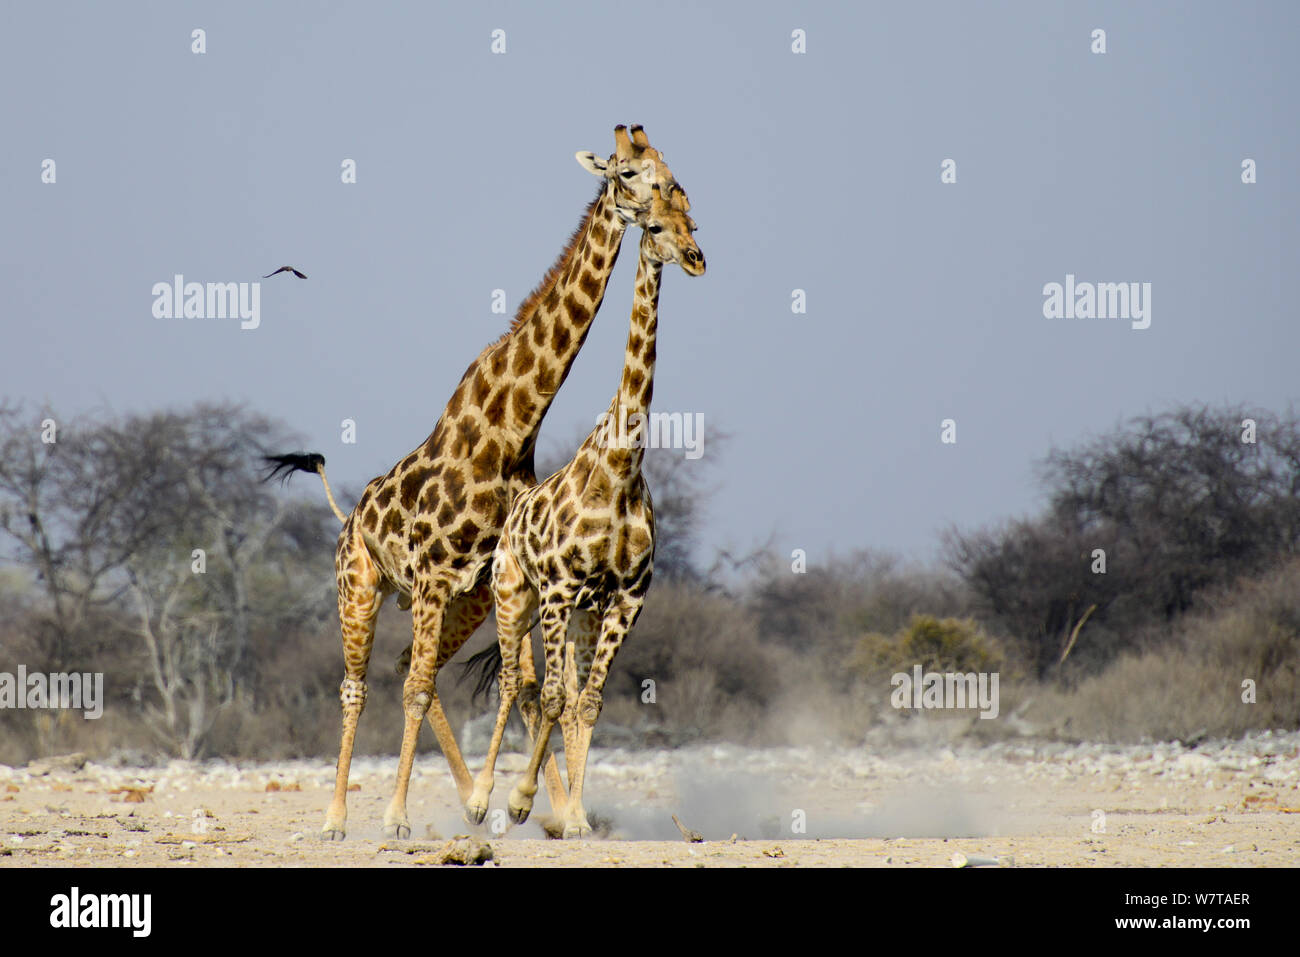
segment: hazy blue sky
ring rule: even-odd
[[[704,413],[706,466],[720,488],[703,540],[742,548],[766,537],[818,557],[869,545],[928,558],[944,525],[978,526],[1037,507],[1034,460],[1136,414],[1190,401],[1243,401],[1280,409],[1296,398],[1300,332],[1291,281],[1296,271],[1300,3],[488,3],[56,4],[7,1],[0,5],[0,280],[4,288],[0,396],[52,404],[66,416],[95,407],[123,412],[230,398],[282,419],[328,457],[334,483],[358,487],[425,439],[464,368],[509,320],[490,311],[492,289],[505,289],[511,312],[555,258],[598,184],[572,158],[579,148],[609,154],[614,124],[641,122],[691,196],[709,271],[701,279],[665,274],[655,409]],[[616,387],[631,301],[638,232],[631,230],[591,336],[543,427],[543,449],[590,427]],[[237,320],[156,320],[151,287],[179,273],[195,282],[251,281],[287,262],[311,276],[263,281],[260,328],[242,331]],[[1043,286],[1070,274],[1085,282],[1151,282],[1151,325],[1043,317]],[[940,444],[940,420],[957,420],[957,445]],[[340,443],[342,419],[357,420],[357,444]],[[1242,159],[1257,161],[1258,184],[1241,184]],[[1106,30],[1107,53],[1090,53],[1092,29]],[[956,160],[957,183],[940,184],[940,163]],[[340,163],[356,160],[357,184],[340,183]],[[791,313],[793,289],[806,290],[807,314]],[[40,182],[45,158],[57,161],[57,183]],[[206,30],[206,54],[191,53],[193,29]],[[806,54],[791,52],[793,29],[806,30]],[[506,54],[490,52],[496,28],[506,31]],[[709,429],[734,437],[715,455]]]

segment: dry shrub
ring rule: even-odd
[[[620,651],[605,690],[606,706],[603,719],[638,727],[662,727],[676,737],[747,738],[759,713],[779,692],[783,680],[782,651],[762,644],[753,617],[733,598],[684,582],[667,580],[652,587],[642,615]],[[645,679],[654,680],[655,703],[642,701]]]
[[[1173,623],[1169,641],[1159,649],[1122,656],[1103,673],[1080,683],[1073,692],[1053,691],[1041,698],[1033,714],[1047,721],[1054,732],[1068,737],[1116,741],[1184,739],[1201,733],[1232,738],[1250,730],[1300,727],[1300,562],[1291,562],[1253,582],[1242,582],[1201,601],[1197,610]],[[1255,703],[1242,702],[1244,680],[1255,682]]]

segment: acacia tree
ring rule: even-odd
[[[92,415],[65,422],[47,408],[29,416],[19,405],[0,405],[0,529],[9,545],[7,558],[28,570],[46,600],[34,613],[34,637],[42,669],[59,670],[80,664],[72,658],[94,649],[102,638],[104,618],[122,596],[126,584],[122,569],[131,555],[157,536],[168,520],[164,509],[154,507],[165,489],[145,450],[130,456],[114,455],[116,439],[112,429]]]
[[[130,682],[130,695],[156,739],[182,758],[199,755],[216,719],[237,700],[248,700],[257,667],[247,653],[254,626],[282,627],[318,606],[318,593],[304,573],[316,570],[320,541],[329,534],[323,505],[289,504],[260,482],[257,469],[263,450],[292,440],[273,422],[235,406],[200,404],[186,410],[125,417],[119,420],[82,419],[51,445],[9,408],[0,437],[0,527],[9,534],[15,559],[26,565],[43,585],[49,660],[57,665],[76,654],[78,670],[85,670],[114,636],[138,647],[140,664]],[[89,627],[92,609],[102,613],[95,629]]]
[[[1097,606],[1079,646],[1082,659],[1095,667],[1187,610],[1206,588],[1257,573],[1300,550],[1300,422],[1291,411],[1284,416],[1242,407],[1185,406],[1160,415],[1136,417],[1128,426],[1070,450],[1052,450],[1040,470],[1049,496],[1049,507],[1039,517],[969,534],[949,532],[946,557],[982,602],[984,613],[1009,633],[1033,644],[1040,676],[1059,661],[1072,631],[1089,607]],[[1097,571],[1103,551],[1105,572]]]
[[[1112,655],[1121,637],[1114,631],[1112,606],[1127,583],[1121,574],[1093,574],[1093,548],[1103,548],[1112,567],[1132,567],[1133,548],[1111,528],[1107,534],[1086,535],[1053,511],[1033,520],[1020,520],[970,534],[949,533],[946,543],[947,557],[974,597],[979,616],[999,633],[1007,635],[1038,678],[1046,677],[1061,663],[1074,628],[1093,605],[1105,611],[1088,615],[1088,639],[1074,655],[1075,660],[1094,665]]]
[[[284,446],[286,436],[268,420],[234,407],[202,405],[184,413],[163,413],[127,422],[123,430],[127,437],[145,434],[164,438],[156,466],[167,475],[171,498],[165,507],[171,519],[166,531],[127,563],[136,614],[135,634],[143,641],[154,700],[138,684],[136,695],[155,734],[184,758],[198,756],[215,721],[237,701],[252,709],[257,666],[248,653],[254,624],[282,630],[314,609],[319,588],[295,572],[315,567],[326,552],[316,547],[333,523],[323,505],[292,504],[259,480],[258,465],[266,448]],[[304,519],[317,533],[302,535]]]

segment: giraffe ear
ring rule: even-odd
[[[607,171],[608,165],[606,160],[589,151],[579,151],[574,155],[579,164],[586,170],[594,175],[603,177],[607,175]]]

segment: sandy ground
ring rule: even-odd
[[[490,844],[494,866],[760,866],[951,867],[954,854],[999,858],[1006,866],[1300,866],[1300,733],[1264,734],[1233,742],[1133,746],[1045,743],[919,748],[881,752],[859,749],[753,749],[708,745],[671,751],[592,751],[586,794],[591,823],[607,822],[599,840],[547,841],[536,819],[506,830],[503,807],[523,757],[503,754],[489,817],[482,827],[463,822],[449,774],[438,754],[420,756],[412,784],[409,811],[414,833],[408,842],[384,841],[380,827],[395,773],[395,758],[367,758],[354,761],[347,841],[327,843],[317,837],[332,790],[333,766],[327,760],[244,765],[176,762],[156,768],[0,766],[0,866],[437,866],[449,838],[466,833]],[[671,819],[673,812],[708,840],[686,844]],[[545,817],[549,808],[542,790],[533,818]]]

